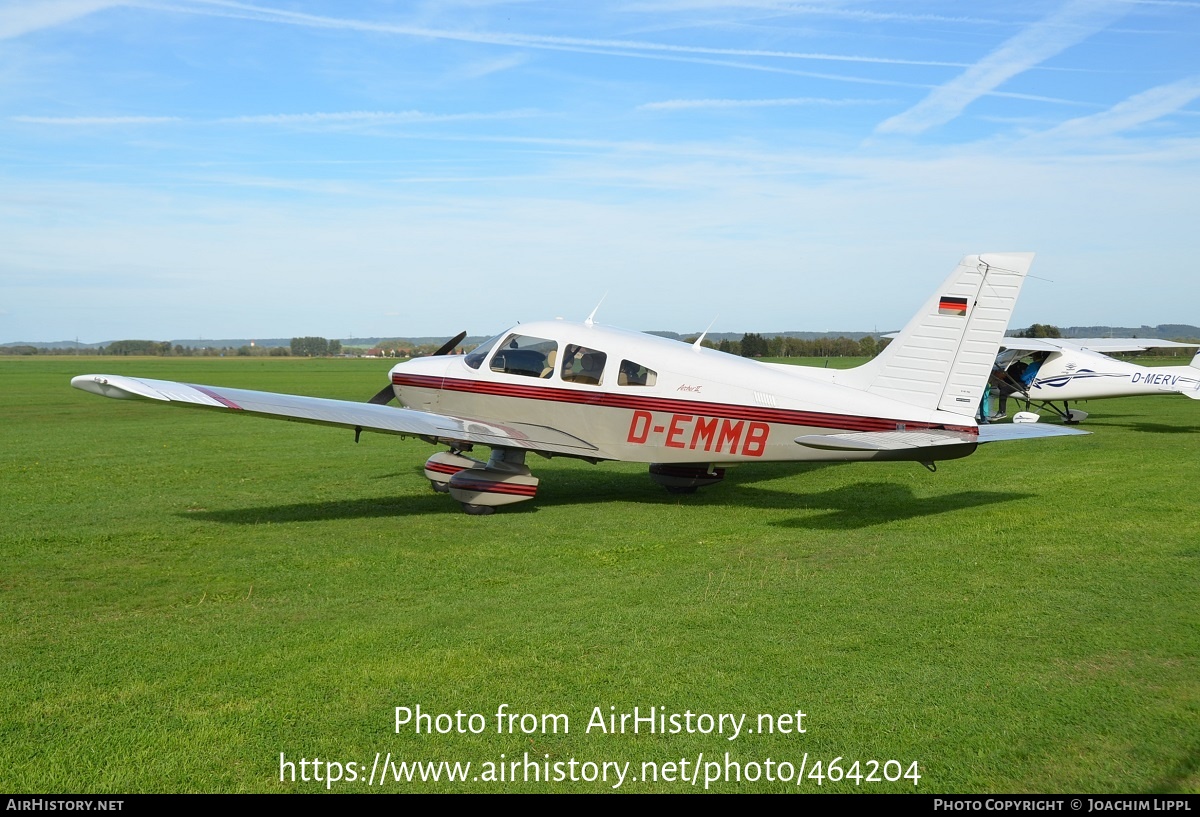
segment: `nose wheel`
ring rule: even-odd
[[[648,468],[651,479],[661,485],[671,494],[682,495],[695,493],[697,489],[720,482],[724,478],[725,469],[713,467],[707,464],[664,464],[654,463]]]

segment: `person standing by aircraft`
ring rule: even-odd
[[[997,378],[999,395],[997,419],[1007,417],[1007,401],[1009,396],[1019,393],[1024,393],[1025,389],[1022,379],[1029,365],[1025,360],[1018,360],[1006,369],[997,369],[998,374]]]
[[[982,424],[989,423],[993,418],[999,418],[992,415],[990,405],[993,386],[993,378],[990,377],[984,386],[980,403],[976,416],[977,423]]]
[[[1049,356],[1050,352],[1036,352],[1031,356],[1031,360],[1021,374],[1018,380],[1026,392],[1034,381],[1042,365]]]
[[[1013,363],[1005,369],[999,366],[994,369],[991,382],[995,382],[999,396],[997,413],[988,419],[1001,419],[1007,416],[1007,400],[1011,395],[1019,394],[1027,397],[1029,389],[1042,365],[1049,356],[1050,352],[1035,352],[1028,360],[1022,359]]]

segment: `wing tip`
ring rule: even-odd
[[[131,388],[127,378],[120,378],[111,375],[89,374],[76,376],[71,379],[71,386],[77,389],[101,396],[117,399],[131,399],[136,397],[149,395],[139,394],[138,390]],[[119,384],[113,381],[121,381]]]

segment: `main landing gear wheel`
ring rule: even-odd
[[[446,454],[434,455],[442,458],[438,463],[426,462],[426,477],[434,481],[441,481],[438,470],[431,470],[431,466],[446,465],[450,468],[457,468],[446,483],[450,496],[461,504],[463,511],[469,515],[485,515],[493,513],[496,507],[529,500],[535,497],[539,481],[524,464],[525,451],[518,449],[493,448],[487,464],[459,456],[456,463],[445,463]],[[472,467],[460,467],[468,463],[473,463]]]
[[[1088,412],[1077,409],[1072,409],[1068,401],[1063,401],[1063,406],[1061,409],[1055,405],[1050,401],[1039,402],[1039,408],[1052,412],[1058,416],[1065,425],[1075,425],[1080,423],[1089,416]],[[1025,401],[1026,411],[1030,411],[1030,401]]]
[[[694,494],[698,488],[714,484],[722,480],[724,476],[724,469],[714,467],[708,464],[667,464],[653,463],[648,467],[651,479],[665,488],[668,493],[675,495],[683,495]]]
[[[430,480],[432,490],[437,493],[449,493],[449,487],[447,483],[442,483],[432,480]]]

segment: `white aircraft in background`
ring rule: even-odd
[[[935,461],[969,456],[982,441],[1078,433],[1058,426],[977,426],[975,414],[1033,255],[1026,252],[967,256],[883,353],[857,369],[838,371],[763,363],[676,341],[595,324],[558,321],[521,324],[486,341],[466,355],[446,355],[466,334],[449,341],[436,355],[395,365],[384,389],[364,403],[108,375],[73,377],[72,386],[106,397],[133,398],[351,428],[356,437],[364,430],[418,437],[450,448],[427,459],[424,472],[436,491],[448,492],[470,514],[487,514],[497,506],[533,499],[539,482],[525,465],[526,454],[650,463],[650,477],[673,492],[690,492],[723,479],[723,464],[775,461],[916,461],[935,471]],[[465,456],[476,444],[491,448],[486,462]],[[387,406],[394,397],[407,408]]]
[[[1069,407],[1071,402],[1119,397],[1167,394],[1183,394],[1193,399],[1200,399],[1200,352],[1186,366],[1144,367],[1132,362],[1117,360],[1103,353],[1137,352],[1162,348],[1198,348],[1200,344],[1153,339],[1123,338],[1068,339],[1050,338],[1004,338],[1001,342],[1001,352],[997,358],[997,373],[992,382],[1000,381],[1008,399],[1024,402],[1054,413],[1068,423],[1078,423],[1087,417],[1089,413]],[[1035,373],[1022,377],[1017,372],[1026,357],[1041,361]]]

